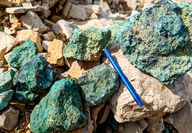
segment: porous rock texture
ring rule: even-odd
[[[111,34],[110,30],[106,29],[99,29],[93,28],[89,28],[85,30],[83,30],[75,29],[72,34],[72,41],[68,43],[63,52],[64,57],[69,58],[73,58],[78,60],[87,61],[98,61],[100,57],[103,50],[104,49],[107,47],[111,38]]]
[[[86,72],[79,78],[78,82],[82,89],[81,90],[82,95],[83,99],[85,99],[87,105],[92,106],[99,105],[104,103],[118,90],[119,86],[119,80],[117,72],[111,68],[108,64],[104,63],[100,65],[93,68]]]
[[[188,13],[187,9],[190,10],[192,9],[186,7],[183,11],[178,5],[170,0],[161,0],[152,7],[144,10],[139,14],[133,16],[124,22],[119,28],[116,32],[116,39],[124,54],[131,63],[142,71],[150,74],[157,79],[162,83],[166,85],[172,84],[188,71],[192,68],[192,44],[190,41],[190,28],[187,28],[187,26],[190,22],[191,17],[185,15]],[[182,21],[182,12],[185,17]]]
[[[0,74],[0,110],[5,109],[3,108],[7,107],[8,103],[11,99],[14,92],[13,93],[12,87],[12,83],[13,85],[12,80],[13,79],[15,72],[11,69],[8,71],[6,71]]]
[[[48,94],[42,99],[38,105],[36,105],[31,115],[30,128],[32,132],[37,133],[42,133],[57,132],[61,131],[63,132],[71,130],[82,127],[85,123],[86,118],[83,112],[81,112],[81,98],[79,92],[80,88],[76,81],[69,78],[65,78],[55,82],[51,88]]]
[[[156,79],[151,76],[146,74],[142,72],[131,64],[123,54],[122,50],[117,47],[117,45],[113,44],[108,48],[122,69],[122,70],[133,86],[140,97],[143,104],[143,108],[140,108],[134,100],[128,90],[125,86],[122,81],[119,90],[115,93],[117,94],[113,95],[110,101],[112,111],[113,111],[115,119],[120,123],[128,121],[135,121],[140,120],[144,118],[151,118],[149,117],[157,118],[167,113],[170,113],[175,112],[182,108],[186,102],[185,98],[187,97],[188,85],[187,87],[185,76],[181,77],[175,84],[168,86],[166,86],[162,84]],[[110,63],[106,58],[103,58],[103,61]]]
[[[18,98],[20,100],[27,102],[32,101],[37,97],[39,93],[43,92],[46,89],[50,87],[55,79],[56,74],[54,69],[51,66],[42,55],[36,55],[31,59],[27,61],[15,75],[13,81],[13,85],[15,86],[16,90],[16,98]]]
[[[18,69],[23,66],[23,64],[33,57],[38,54],[38,49],[35,43],[33,42],[29,39],[27,39],[24,44],[13,49],[8,58],[8,64],[12,67]]]

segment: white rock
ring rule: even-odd
[[[0,31],[0,60],[3,60],[4,59],[4,55],[8,52],[14,47],[15,47],[17,43],[16,44],[16,39],[12,36]]]
[[[163,120],[163,118],[161,117],[157,119],[155,119],[151,118],[153,119],[148,119],[147,121],[148,125],[147,129],[147,133],[162,133],[162,132],[165,128]]]
[[[18,122],[19,112],[19,110],[12,109],[14,108],[13,107],[9,107],[7,110],[3,111],[0,115],[0,128],[1,128],[5,129],[9,131],[13,129],[14,129],[15,125],[16,126]]]
[[[46,27],[40,18],[37,14],[31,11],[30,11],[25,14],[26,15],[21,17],[21,21],[24,27],[28,28],[26,29],[31,29],[38,32],[42,33],[50,30],[49,29],[47,26]]]
[[[86,10],[85,9],[73,4],[72,5],[71,9],[69,13],[69,17],[76,19],[83,20],[85,20],[87,17]]]
[[[28,7],[14,7],[6,8],[5,11],[6,13],[15,14],[25,13],[29,11],[35,11],[33,12],[37,11],[41,11],[43,9],[41,7],[37,5],[38,6]]]
[[[0,74],[4,72],[6,69],[4,68],[0,68]]]
[[[152,7],[154,4],[152,3],[145,3],[143,9]]]
[[[139,13],[140,12],[136,10],[132,10],[131,15],[132,16]]]
[[[138,69],[131,65],[127,59],[122,53],[121,49],[119,49],[114,43],[110,49],[110,50],[112,54],[115,58],[119,64],[125,74],[133,86],[140,97],[142,101],[143,105],[143,108],[140,108],[136,103],[132,97],[128,90],[122,82],[121,83],[120,87],[116,94],[114,95],[110,101],[112,111],[113,111],[115,119],[120,123],[128,121],[135,121],[140,120],[144,118],[152,118],[150,117],[158,118],[163,115],[167,113],[172,113],[177,111],[183,107],[186,102],[185,98],[187,97],[188,93],[187,94],[188,89],[186,81],[185,76],[180,78],[176,83],[171,86],[165,86],[161,84],[158,80],[142,72]],[[111,65],[107,59],[105,62],[109,63]]]
[[[95,3],[93,4],[101,6],[100,7],[99,13],[99,17],[105,18],[106,17],[107,17],[112,14],[112,13],[109,6],[106,2],[99,1],[95,1]]]
[[[43,49],[46,49],[44,50],[48,51],[48,48],[51,41],[43,41],[42,43]]]
[[[52,30],[53,30],[55,34],[64,34],[65,35],[67,39],[71,39],[72,33],[75,28],[79,28],[73,23],[71,23],[64,20],[60,20],[56,22],[57,23],[52,26]]]
[[[0,61],[0,66],[1,68],[4,64],[4,61]]]

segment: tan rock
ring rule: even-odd
[[[145,3],[143,9],[152,7],[154,4],[152,3]]]
[[[85,20],[87,17],[86,10],[85,9],[73,4],[72,5],[71,9],[69,13],[69,17],[76,19],[83,20]]]
[[[140,120],[144,118],[152,118],[150,117],[158,118],[163,115],[167,113],[172,113],[177,111],[183,107],[186,102],[185,97],[187,97],[188,93],[187,92],[188,88],[186,82],[185,76],[180,78],[176,83],[171,86],[165,86],[161,84],[158,80],[142,72],[129,63],[129,62],[123,54],[121,50],[114,43],[109,49],[114,57],[133,86],[140,97],[143,104],[143,108],[140,108],[136,103],[132,97],[128,90],[122,82],[121,83],[120,87],[116,94],[111,98],[110,102],[112,111],[113,111],[115,119],[120,123],[128,121],[135,121]],[[109,61],[105,59],[105,62],[109,63]]]
[[[15,38],[12,36],[0,31],[0,60],[3,60],[4,59],[4,55],[8,52],[14,47],[15,47],[17,43]]]
[[[43,50],[43,48],[41,44],[41,38],[40,38],[38,33],[32,30],[21,30],[19,31],[18,31],[16,36],[17,42],[18,40],[21,44],[22,43],[28,39],[30,39],[34,42],[35,42],[38,48],[39,52],[42,52]]]
[[[29,11],[35,11],[33,12],[37,11],[41,11],[42,9],[38,4],[37,6],[29,7],[10,7],[5,9],[6,14],[7,13],[14,14],[18,14],[25,13]]]
[[[43,34],[44,39],[48,41],[53,41],[55,38],[56,40],[56,38],[55,34],[51,31],[45,34]]]
[[[48,51],[47,60],[50,64],[52,64],[56,66],[62,66],[64,65],[64,61],[63,52],[64,45],[63,41],[56,39],[55,39],[51,42],[50,43],[48,47]]]
[[[0,0],[0,7],[11,7],[11,5],[10,1],[6,0]]]
[[[186,77],[189,90],[189,97],[192,102],[192,70],[191,70],[188,72]]]
[[[64,17],[66,18],[66,16],[67,18],[69,14],[72,6],[72,0],[67,0],[67,1],[64,8],[62,12]]]
[[[24,27],[26,27],[28,29],[33,29],[31,30],[36,31],[42,33],[50,30],[49,29],[47,26],[46,27],[40,18],[35,12],[29,11],[25,14],[25,15],[21,17],[21,21]]]
[[[148,119],[147,121],[148,125],[147,129],[147,133],[162,133],[162,132],[165,128],[163,120],[163,118],[161,117],[157,119],[155,119],[151,118],[153,119]]]
[[[0,68],[4,65],[4,61],[0,61]]]

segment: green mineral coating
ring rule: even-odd
[[[111,68],[108,64],[104,63],[98,66],[97,66],[83,74],[84,75],[79,78],[78,82],[82,89],[81,90],[82,96],[88,106],[92,106],[99,105],[104,103],[118,90],[119,86],[119,80],[118,75],[115,70]]]
[[[124,21],[122,20],[116,20],[112,22],[111,22],[109,26],[108,27],[108,28],[111,32],[111,38],[110,43],[114,43],[116,40],[116,31],[118,30],[119,26],[123,24]]]
[[[36,55],[31,59],[26,62],[15,75],[13,81],[13,83],[16,89],[16,98],[25,102],[29,102],[34,100],[38,95],[40,93],[51,86],[55,79],[56,73],[54,69],[51,66],[42,55]]]
[[[153,7],[146,9],[139,14],[133,16],[127,20],[122,24],[117,31],[116,41],[123,51],[124,54],[131,63],[136,67],[142,71],[150,74],[154,77],[158,79],[162,83],[167,85],[174,83],[180,76],[184,75],[187,71],[191,69],[192,65],[192,44],[189,37],[188,30],[182,19],[180,15],[182,14],[182,9],[175,3],[170,0],[161,0],[156,3]]]
[[[13,90],[10,90],[0,93],[0,110],[5,109],[3,108],[7,107],[8,103],[12,98],[13,92],[14,94]]]
[[[66,78],[55,82],[51,88],[48,94],[41,100],[39,104],[35,106],[34,110],[32,112],[30,122],[30,128],[32,132],[37,133],[62,132],[60,131],[70,131],[76,128],[80,128],[85,125],[86,119],[86,118],[83,112],[81,112],[81,98],[79,92],[80,88],[76,81],[72,79],[68,78]]]
[[[33,57],[38,54],[38,49],[35,43],[33,42],[29,39],[27,39],[23,45],[22,43],[22,45],[15,48],[13,50],[10,54],[8,58],[8,64],[12,67],[18,69],[23,66],[23,64]]]
[[[9,71],[4,72],[1,74],[0,75],[0,110],[5,109],[3,108],[7,107],[8,103],[11,99],[13,94],[13,90],[11,90],[12,88],[12,83],[13,85],[12,80],[14,76],[15,72],[15,70],[14,72],[11,68]]]
[[[181,2],[177,4],[179,5],[178,6],[182,8],[182,13],[181,18],[182,16],[183,21],[188,28],[189,34],[191,40],[192,42],[192,2]]]
[[[89,28],[85,30],[83,30],[75,29],[72,34],[72,41],[68,43],[68,45],[64,48],[63,53],[64,57],[69,58],[73,58],[84,61],[98,61],[100,57],[102,52],[108,45],[110,41],[111,37],[111,33],[109,29],[103,29]]]

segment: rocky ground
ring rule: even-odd
[[[192,90],[192,45],[192,0],[176,0],[173,2],[169,0],[136,0],[97,0],[0,0],[0,133],[45,133],[49,132],[58,133],[156,133],[191,133],[192,129],[192,114],[191,110]],[[132,84],[139,95],[144,106],[140,108],[133,99],[129,92],[108,60],[102,52],[107,47],[124,72]]]

